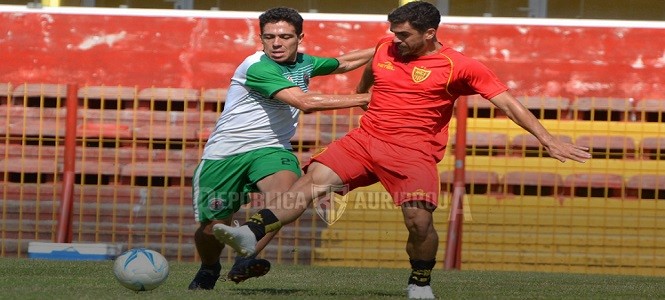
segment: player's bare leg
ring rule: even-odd
[[[431,271],[435,265],[436,254],[438,247],[438,235],[433,225],[433,205],[427,203],[423,201],[415,201],[413,202],[407,202],[402,205],[402,210],[405,224],[409,233],[406,248],[407,254],[409,255],[412,271],[408,283],[408,297],[411,299],[435,299],[430,285]]]
[[[338,186],[342,184],[340,177],[329,168],[322,164],[315,162],[309,166],[309,172],[299,179],[287,192],[276,198],[274,209],[263,209],[258,212],[247,222],[243,226],[237,227],[233,227],[220,224],[214,227],[213,231],[218,240],[232,247],[242,256],[250,256],[257,252],[257,239],[260,240],[268,233],[279,230],[282,226],[290,223],[294,221],[303,214],[314,198],[324,195],[328,189],[323,188],[314,190],[312,185],[323,186]]]
[[[233,266],[227,275],[230,280],[239,283],[250,278],[263,276],[269,272],[271,265],[269,261],[265,259],[257,258],[257,254],[261,252],[277,233],[277,231],[273,231],[268,233],[256,243],[254,254],[244,257],[239,254],[236,258]],[[281,171],[266,177],[257,183],[258,188],[263,192],[262,196],[266,203],[266,207],[270,207],[273,200],[288,189],[298,178],[296,174],[290,171]]]
[[[220,276],[221,266],[219,259],[224,246],[224,244],[219,243],[212,234],[212,229],[215,224],[230,224],[231,220],[232,219],[228,218],[224,220],[218,220],[210,222],[201,223],[194,236],[195,243],[197,251],[201,260],[201,265],[195,277],[188,287],[191,290],[209,290],[213,289],[217,281]]]

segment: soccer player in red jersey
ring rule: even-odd
[[[394,37],[380,40],[373,58],[366,69],[356,92],[367,92],[371,87],[372,94],[368,110],[361,119],[360,126],[332,144],[325,150],[314,157],[306,168],[307,173],[290,188],[289,192],[276,200],[276,208],[260,210],[241,227],[231,227],[221,224],[213,229],[217,238],[231,246],[242,255],[252,255],[257,240],[284,224],[292,222],[304,212],[307,207],[296,202],[306,199],[308,203],[336,187],[343,187],[348,190],[380,182],[392,196],[395,204],[401,207],[405,224],[409,233],[406,248],[412,267],[407,289],[409,298],[420,299],[434,298],[430,283],[430,273],[434,266],[439,240],[433,224],[433,212],[438,205],[439,183],[437,164],[443,157],[448,137],[448,126],[453,113],[454,102],[459,96],[479,94],[504,111],[509,118],[535,136],[552,157],[563,162],[570,160],[582,162],[591,157],[587,148],[560,141],[553,137],[532,114],[509,93],[507,88],[490,69],[481,63],[437,42],[436,34],[440,21],[440,13],[433,4],[416,0],[398,8],[387,16]]]

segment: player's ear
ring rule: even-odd
[[[303,40],[305,35],[306,34],[302,33],[298,36],[298,44],[302,43]]]
[[[436,29],[432,28],[430,28],[425,31],[425,37],[428,39],[436,39]]]

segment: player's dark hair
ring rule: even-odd
[[[285,7],[276,7],[268,10],[263,13],[259,17],[259,22],[261,33],[263,33],[264,26],[269,23],[276,23],[281,21],[285,21],[294,27],[297,35],[301,35],[303,28],[303,19],[296,9]]]
[[[401,24],[407,22],[415,29],[419,32],[422,33],[431,28],[437,29],[441,19],[441,15],[438,9],[433,4],[422,1],[412,1],[401,6],[392,11],[388,16],[388,21],[392,24]]]

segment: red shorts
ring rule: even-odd
[[[333,142],[321,152],[313,156],[311,160],[321,163],[332,169],[348,186],[350,190],[380,182],[392,197],[395,204],[399,206],[405,202],[414,201],[425,201],[437,207],[440,190],[440,181],[437,167],[437,163],[432,155],[406,148],[374,138],[360,127],[350,132],[342,138]]]

